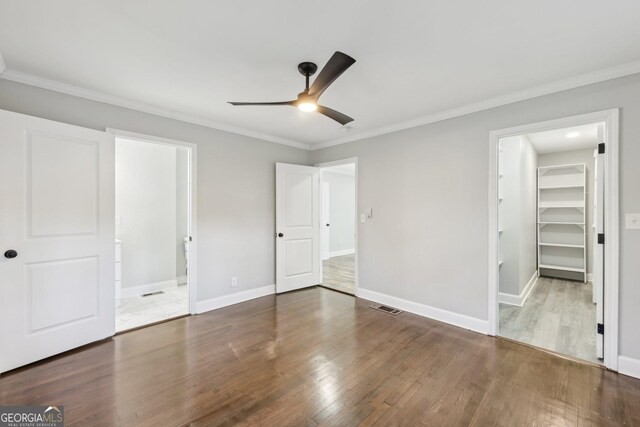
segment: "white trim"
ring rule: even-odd
[[[487,334],[488,325],[487,321],[480,319],[426,305],[373,291],[359,288],[357,292],[357,297],[382,304],[388,305],[421,316],[477,332]]]
[[[353,249],[348,249],[336,251],[329,252],[329,258],[353,254],[355,253],[355,248],[351,248]]]
[[[0,78],[61,93],[121,107],[159,116],[227,132],[250,137],[270,142],[306,150],[310,149],[309,143],[307,144],[268,134],[221,123],[208,119],[141,102],[88,89],[9,69],[0,74]]]
[[[265,296],[275,294],[275,284],[248,290],[232,294],[197,302],[197,308],[196,313],[200,314],[209,311],[247,301]]]
[[[0,75],[4,73],[5,70],[6,72],[6,63],[5,63],[1,53],[0,54]]]
[[[587,273],[587,282],[593,282],[593,274],[591,273]]]
[[[619,373],[640,379],[640,360],[624,356],[618,356],[618,371]]]
[[[310,150],[317,150],[390,133],[412,128],[449,119],[538,97],[622,77],[640,73],[640,61],[620,65],[558,81],[488,99],[456,108],[421,117],[411,120],[354,134],[340,138],[312,145]]]
[[[605,181],[605,232],[606,236],[604,270],[605,295],[604,302],[605,317],[604,356],[604,364],[609,370],[617,371],[618,365],[619,295],[619,150],[619,110],[616,108],[602,111],[498,130],[490,131],[489,146],[488,207],[489,211],[488,226],[488,287],[488,318],[490,335],[497,335],[499,318],[498,311],[498,270],[498,146],[498,139],[519,135],[593,123],[604,122],[606,126]]]
[[[181,276],[177,277],[177,284],[179,285],[186,284],[188,279],[186,275]]]
[[[171,280],[165,281],[146,284],[137,286],[129,287],[122,287],[121,289],[120,298],[126,298],[143,295],[141,294],[146,293],[167,289],[173,287],[177,287],[177,282],[176,278]]]
[[[321,169],[348,164],[354,164],[355,166],[354,170],[355,184],[355,233],[355,246],[354,250],[355,256],[354,288],[355,295],[358,295],[359,283],[359,236],[359,228],[360,224],[359,217],[359,174],[358,157],[353,157],[344,159],[320,163],[313,165]],[[320,280],[323,281],[323,269],[322,258],[320,261]],[[322,233],[320,233],[320,244],[322,248]],[[321,213],[322,206],[322,202],[319,207]],[[321,203],[323,198],[320,195],[320,201]]]
[[[140,141],[186,148],[189,153],[189,180],[188,184],[190,189],[189,198],[189,215],[188,234],[192,239],[189,245],[189,256],[187,268],[188,272],[189,313],[193,314],[196,313],[197,292],[198,287],[197,266],[198,259],[197,232],[197,144],[176,140],[138,133],[112,128],[106,128],[106,132],[116,137],[132,139]]]
[[[506,293],[498,292],[498,299],[499,303],[507,304],[522,307],[526,301],[528,297],[537,283],[538,277],[538,271],[536,270],[530,279],[525,287],[519,295],[515,295]]]

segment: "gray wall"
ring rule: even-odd
[[[122,139],[116,139],[116,190],[115,213],[120,219],[120,224],[116,224],[116,237],[122,241],[122,287],[125,288],[175,280],[176,276],[176,260],[174,246],[176,230],[176,149],[172,147]]]
[[[339,173],[333,173],[328,170],[322,170],[322,181],[330,183],[330,243],[329,248],[330,252],[349,250],[355,250],[355,176]]]
[[[499,292],[519,296],[533,276],[537,269],[537,222],[536,209],[537,189],[536,185],[537,163],[537,155],[526,135],[500,139],[499,169],[502,176],[499,180],[499,190],[502,200],[499,205],[499,228],[503,231],[499,235],[499,244],[500,258],[503,262],[499,272]]]
[[[7,110],[99,130],[109,127],[195,143],[198,147],[198,283],[198,301],[273,284],[275,280],[275,247],[274,243],[275,223],[275,162],[309,164],[309,152],[302,150],[191,124],[79,98],[0,79],[0,109]],[[238,276],[238,287],[230,288],[231,276]]]
[[[184,239],[188,234],[188,203],[189,199],[188,190],[189,169],[188,158],[188,150],[178,148],[176,151],[176,241],[176,273],[180,283],[185,283],[184,276],[186,276],[186,262],[184,246]]]
[[[586,178],[587,182],[586,189],[587,193],[586,206],[586,216],[585,220],[587,235],[587,272],[591,275],[593,263],[592,261],[593,255],[593,241],[594,231],[592,226],[593,222],[593,212],[594,180],[595,166],[594,151],[596,147],[591,149],[575,150],[543,154],[539,155],[539,166],[546,166],[563,165],[575,163],[585,163],[586,167]]]
[[[312,163],[358,157],[360,213],[373,206],[375,214],[373,219],[359,226],[359,266],[361,287],[481,319],[487,319],[488,275],[488,192],[489,132],[493,130],[612,108],[621,107],[620,152],[620,181],[621,216],[626,212],[640,212],[640,195],[637,185],[640,180],[640,91],[640,75],[634,75],[512,104],[444,121],[312,152]],[[636,329],[640,322],[640,287],[637,279],[640,275],[640,265],[636,260],[640,247],[640,231],[622,229],[620,233],[620,354],[640,359],[640,341]]]
[[[520,262],[519,280],[520,284],[520,291],[522,291],[537,270],[537,177],[538,157],[537,153],[526,136],[520,136],[520,200],[521,208],[519,220],[520,238],[519,254]]]

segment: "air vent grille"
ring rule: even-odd
[[[384,305],[371,305],[370,308],[394,315],[398,315],[403,312],[402,311],[396,308],[391,307]]]
[[[164,291],[153,291],[155,292],[150,292],[142,294],[141,296],[144,297],[156,295],[164,294]]]

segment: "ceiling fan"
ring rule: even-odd
[[[324,106],[318,104],[318,99],[327,88],[345,71],[356,62],[353,58],[341,52],[336,51],[318,75],[310,88],[309,83],[309,77],[315,74],[318,68],[316,64],[311,62],[303,62],[298,65],[298,69],[301,74],[305,76],[306,81],[305,90],[299,94],[296,100],[279,102],[228,102],[235,106],[273,106],[284,105],[293,106],[304,112],[311,112],[316,111],[344,125],[352,121],[352,118],[344,114]]]

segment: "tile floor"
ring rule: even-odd
[[[183,315],[188,313],[188,285],[180,285],[173,288],[163,289],[163,294],[147,296],[146,297],[138,296],[123,298],[116,301],[116,332],[127,330],[151,323],[178,316]]]
[[[499,335],[512,339],[595,363],[602,363],[596,357],[595,341],[596,337],[596,306],[592,301],[592,284],[541,277],[537,283],[523,307],[499,304],[500,328]]]
[[[355,294],[355,254],[352,254],[330,258],[323,261],[323,281],[322,286],[344,292],[353,295]]]

